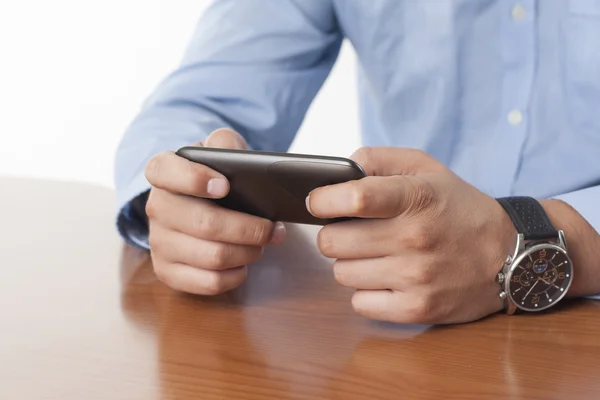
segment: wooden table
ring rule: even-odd
[[[0,400],[75,399],[357,399],[600,399],[600,302],[574,302],[551,314],[509,317],[498,315],[473,324],[446,327],[402,326],[372,322],[354,314],[348,301],[352,292],[334,283],[329,261],[319,256],[314,246],[315,228],[288,227],[290,234],[284,247],[267,252],[262,263],[251,266],[248,283],[232,293],[208,299],[175,293],[156,281],[147,254],[122,245],[114,230],[112,191],[82,184],[35,181],[4,178],[0,180],[1,265],[0,292]]]

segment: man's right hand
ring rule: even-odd
[[[281,243],[285,236],[285,228],[283,224],[223,208],[208,200],[225,197],[229,190],[229,183],[223,175],[207,167],[184,159],[169,151],[154,156],[146,165],[146,177],[152,186],[146,208],[149,221],[149,241],[155,273],[160,280],[175,290],[204,295],[215,295],[237,287],[245,280],[247,273],[246,265],[260,259],[265,245]],[[214,131],[201,145],[207,147],[246,149],[248,145],[239,134],[227,129]]]

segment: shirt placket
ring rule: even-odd
[[[509,6],[502,19],[502,39],[501,47],[503,67],[502,98],[502,108],[496,134],[494,157],[495,161],[492,165],[492,191],[494,196],[511,195],[514,181],[517,175],[522,155],[522,150],[528,135],[529,117],[529,109],[536,62],[536,38],[535,33],[536,7],[536,0],[523,0],[515,3],[501,2]]]

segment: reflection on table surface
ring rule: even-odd
[[[600,356],[600,307],[594,302],[571,302],[553,313],[512,317],[497,315],[473,324],[442,327],[392,325],[370,321],[353,313],[349,302],[352,291],[334,283],[330,261],[319,255],[314,245],[317,227],[291,226],[285,245],[267,251],[263,260],[251,267],[247,282],[236,291],[210,298],[175,293],[156,281],[147,253],[122,245],[114,230],[113,193],[106,189],[81,184],[5,179],[0,180],[7,193],[0,200],[3,239],[0,245],[4,275],[0,283],[0,313],[2,320],[0,359],[0,398],[15,399],[326,399],[376,399],[589,398],[600,398],[600,374],[597,367]]]

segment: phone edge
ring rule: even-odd
[[[366,178],[367,175],[362,166],[353,160],[344,157],[334,156],[328,156],[308,154],[264,151],[234,149],[226,149],[195,146],[183,146],[174,153],[187,159],[188,158],[181,154],[186,151],[203,152],[207,152],[230,153],[234,152],[238,154],[253,155],[260,155],[275,158],[274,162],[282,161],[281,158],[291,158],[301,162],[319,161],[337,165],[347,166],[357,170]]]

